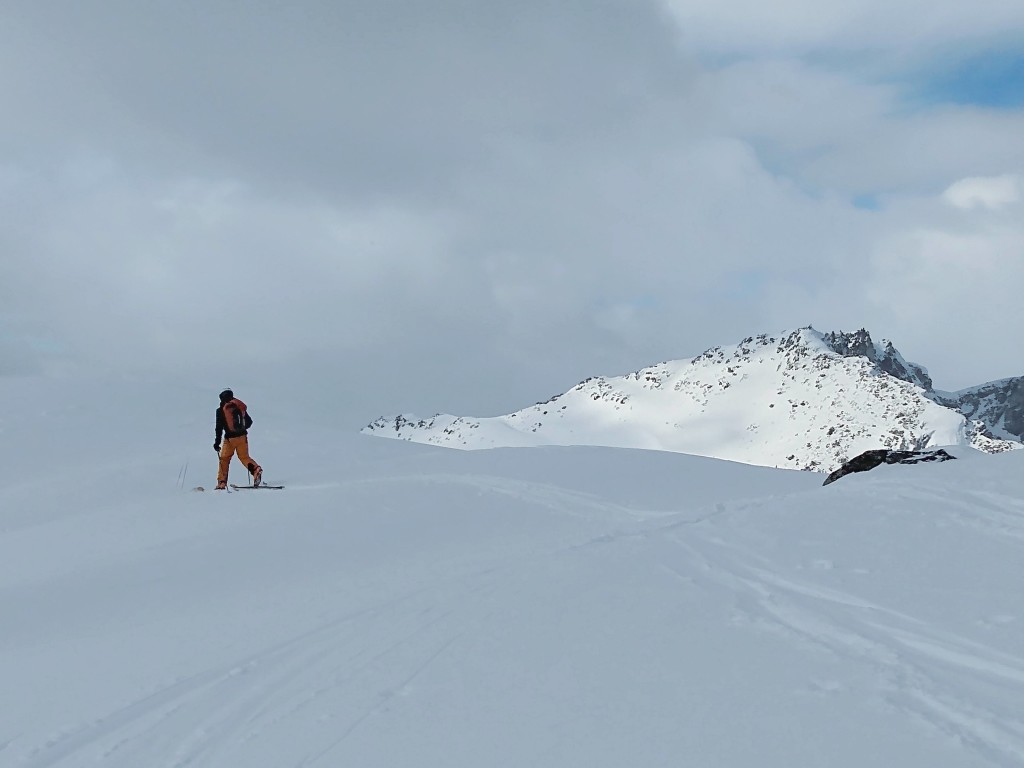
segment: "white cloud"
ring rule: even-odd
[[[660,0],[676,22],[686,44],[710,51],[753,53],[818,50],[825,49],[831,52],[862,52],[867,48],[908,52],[950,41],[962,41],[992,35],[1004,35],[1010,30],[1024,28],[1024,6],[1016,0],[978,0],[972,3],[936,3],[931,0],[857,0],[853,2],[821,2],[817,0],[779,0],[769,3],[753,0]]]
[[[960,209],[986,208],[996,210],[1021,201],[1023,185],[1021,177],[1013,175],[1005,175],[997,177],[978,177],[962,179],[949,186],[943,194],[943,199],[949,204]]]
[[[1014,216],[1011,208],[993,217],[991,209],[980,207],[951,211],[944,195],[901,197],[879,212],[863,214],[860,245],[854,258],[830,264],[808,287],[776,282],[763,294],[774,326],[792,326],[802,315],[822,329],[867,327],[877,335],[890,337],[907,357],[929,367],[938,387],[953,389],[1024,372],[1015,353],[1015,340],[1024,334],[1024,313],[1020,309],[1019,287],[1024,284],[1024,217]],[[852,230],[841,230],[835,233],[840,239]]]
[[[824,69],[795,59],[755,58],[703,73],[697,82],[711,132],[742,137],[756,145],[765,164],[814,188],[849,195],[867,193],[925,194],[966,176],[998,175],[1022,161],[1020,136],[1024,134],[1024,111],[990,111],[953,105],[911,110],[903,101],[900,90],[891,84],[868,82],[853,72]]]
[[[876,314],[888,315],[895,328],[906,329],[902,335],[926,364],[932,359],[940,365],[930,365],[938,386],[960,388],[991,379],[1022,374],[1019,358],[1013,352],[1024,329],[1019,310],[1019,286],[1024,285],[1024,226],[994,228],[978,225],[962,232],[936,226],[880,241],[872,257],[873,275],[869,297],[877,308]]]

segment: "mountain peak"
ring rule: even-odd
[[[867,330],[863,328],[851,333],[841,331],[824,334],[822,338],[825,344],[842,357],[863,357],[878,365],[881,370],[897,378],[917,385],[926,391],[933,391],[933,382],[925,368],[907,361],[889,340],[884,339],[879,343],[875,343]]]
[[[876,344],[867,330],[821,333],[809,326],[777,335],[762,334],[745,338],[736,345],[712,347],[693,358],[660,363],[623,376],[587,378],[562,395],[504,416],[476,419],[439,414],[426,420],[407,415],[378,420],[364,429],[365,433],[465,449],[543,445],[595,445],[675,451],[768,466],[827,471],[870,449],[915,450],[964,443],[992,453],[1020,446],[1020,435],[1010,432],[1008,427],[1024,421],[1021,380],[1010,380],[970,390],[964,394],[937,394],[924,367],[908,362],[887,339]]]

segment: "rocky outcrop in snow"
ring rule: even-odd
[[[908,465],[948,461],[957,458],[942,449],[928,451],[892,451],[883,449],[867,451],[852,459],[830,474],[822,485],[828,485],[849,474],[868,471],[884,464],[895,464]]]
[[[958,410],[969,420],[983,425],[985,434],[997,440],[1024,440],[1024,377],[1015,377],[978,386],[952,393],[935,393],[935,399],[948,407]]]
[[[908,363],[896,349],[890,341],[883,339],[880,344],[874,344],[866,328],[852,333],[834,332],[827,334],[823,337],[824,342],[838,354],[844,357],[865,357],[883,371],[897,378],[917,385],[926,390],[932,390],[933,383],[926,369],[918,365]]]

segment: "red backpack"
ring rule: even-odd
[[[230,432],[239,433],[245,432],[252,424],[252,419],[248,416],[245,403],[236,398],[229,401],[222,406],[223,411],[227,428]]]

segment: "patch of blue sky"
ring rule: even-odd
[[[959,57],[951,56],[942,61],[932,61],[929,71],[919,72],[906,85],[910,87],[910,99],[928,104],[957,104],[999,109],[1011,109],[1024,108],[1024,40],[1016,46]]]
[[[795,148],[783,146],[779,141],[753,136],[745,137],[754,152],[763,170],[774,177],[781,183],[787,184],[809,198],[818,200],[826,193],[825,189],[807,179],[801,171],[816,161],[827,156],[834,149],[829,145],[819,145]]]
[[[820,158],[826,157],[834,149],[827,145],[820,145],[799,150],[787,150],[780,148],[777,142],[773,143],[762,140],[749,139],[763,169],[809,198],[817,200],[837,191],[827,189],[808,180],[802,173],[802,169]],[[880,191],[860,191],[853,190],[842,193],[850,195],[849,203],[859,210],[874,212],[882,210],[883,204]]]
[[[879,196],[875,194],[863,193],[854,196],[851,201],[852,205],[856,208],[860,210],[875,212],[881,210],[882,206]]]

